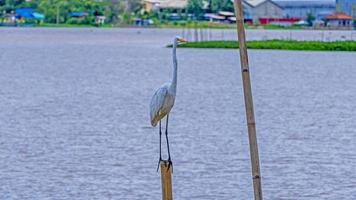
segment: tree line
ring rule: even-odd
[[[17,8],[32,8],[38,12],[43,13],[45,16],[44,23],[67,23],[72,21],[70,20],[76,20],[80,23],[87,24],[94,23],[95,19],[95,16],[101,15],[106,17],[106,21],[109,23],[118,23],[125,20],[125,17],[133,12],[137,12],[140,8],[140,0],[32,0],[28,1],[24,0],[0,0],[0,18],[10,14],[14,13]],[[70,13],[74,12],[82,12],[87,14],[84,18],[80,19],[71,19],[70,14]]]
[[[52,23],[91,24],[95,22],[95,16],[106,16],[106,23],[112,24],[123,23],[128,23],[136,16],[142,16],[141,7],[141,0],[29,0],[0,0],[0,18],[10,14],[14,13],[17,8],[32,8],[38,12],[43,13],[45,16],[43,22],[48,23]],[[216,12],[222,10],[233,11],[233,6],[231,0],[188,0],[187,8],[186,11],[197,17],[201,16],[206,12]],[[69,14],[75,12],[82,12],[87,14],[86,16],[79,19],[73,18]]]

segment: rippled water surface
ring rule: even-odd
[[[158,131],[149,125],[148,107],[151,96],[157,87],[171,78],[171,50],[164,47],[176,35],[182,34],[181,30],[137,29],[0,29],[0,199],[98,199],[147,200],[160,199],[160,177],[156,170],[158,158]],[[343,52],[318,52],[249,50],[263,183],[264,199],[314,200],[325,199],[351,200],[356,198],[356,54]],[[173,182],[175,199],[223,200],[240,199],[252,199],[252,185],[250,169],[249,151],[238,56],[236,50],[178,49],[179,72],[176,104],[170,116],[170,137],[174,167]],[[248,31],[248,37],[263,38],[266,32]],[[270,31],[269,37],[289,36],[290,32]],[[291,32],[301,37],[312,37],[312,32]],[[348,34],[352,32],[336,32]]]

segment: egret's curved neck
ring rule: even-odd
[[[176,50],[178,41],[177,40],[177,39],[174,40],[173,49],[173,71],[172,86],[175,92],[176,88],[177,82],[177,67],[178,66],[177,59]]]

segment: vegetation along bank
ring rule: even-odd
[[[286,40],[256,40],[252,41],[247,41],[247,47],[250,49],[264,49],[285,50],[294,50],[317,51],[356,51],[356,41],[308,41]],[[200,42],[190,42],[178,45],[181,48],[218,48],[233,49],[238,48],[238,42],[234,41],[202,41]]]

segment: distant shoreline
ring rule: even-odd
[[[257,49],[280,50],[290,50],[311,51],[356,51],[356,41],[332,41],[328,42],[324,41],[308,41],[286,40],[255,40],[253,41],[247,41],[247,45],[248,49]],[[183,44],[179,45],[179,48],[211,48],[234,49],[238,49],[238,42],[229,40],[231,41],[210,41],[194,42],[190,42]],[[170,45],[167,46],[170,47]]]
[[[142,26],[122,24],[105,24],[101,25],[87,24],[68,24],[64,23],[60,24],[46,23],[40,24],[20,23],[16,24],[6,23],[0,23],[0,27],[37,27],[60,28],[166,28],[189,29],[236,29],[236,25],[234,24],[215,23],[205,22],[199,22],[195,24],[193,23],[163,23],[147,26]],[[286,27],[275,25],[269,24],[262,26],[250,26],[246,25],[245,28],[251,30],[344,30],[349,30],[351,31],[356,29],[349,28],[351,29],[340,28],[336,29],[336,28],[323,27],[319,28],[311,28],[307,27],[295,26]]]

